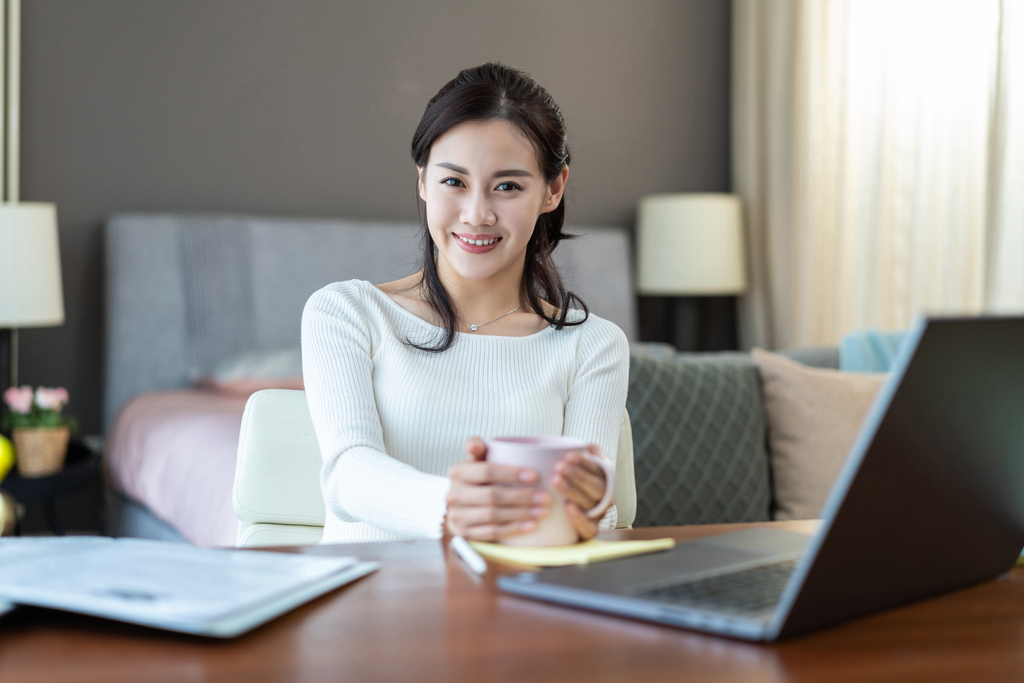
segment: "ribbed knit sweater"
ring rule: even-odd
[[[355,280],[331,284],[311,295],[302,316],[302,362],[307,399],[324,462],[320,481],[327,511],[322,543],[358,542],[441,537],[448,487],[447,468],[465,459],[464,443],[470,436],[567,435],[598,444],[606,458],[614,465],[628,379],[628,346],[623,332],[614,324],[591,314],[585,323],[557,330],[552,326],[525,338],[459,333],[453,346],[442,353],[422,351],[405,344],[406,339],[424,345],[444,331],[411,313],[369,282]],[[602,528],[614,528],[616,512],[613,506],[601,523]]]

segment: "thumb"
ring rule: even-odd
[[[464,447],[467,454],[475,461],[482,461],[485,459],[487,450],[485,442],[480,437],[471,437],[466,442]]]
[[[575,503],[571,501],[566,501],[565,506],[565,510],[566,514],[581,540],[588,540],[596,536],[599,528],[597,522],[589,518],[581,508]]]

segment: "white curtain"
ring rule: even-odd
[[[919,313],[1024,312],[1024,0],[733,0],[733,187],[746,203],[751,289],[741,302],[741,342],[746,346],[787,347],[835,343],[848,331],[870,327],[901,330]]]

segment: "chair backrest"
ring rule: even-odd
[[[242,418],[233,491],[233,504],[239,523],[236,545],[242,547],[315,544],[321,539],[326,512],[320,488],[321,455],[304,394],[300,391],[275,389],[256,392],[249,398]],[[630,526],[635,516],[636,503],[631,434],[628,416],[624,413],[620,433],[616,466],[616,503],[620,529]]]

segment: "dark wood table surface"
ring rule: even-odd
[[[632,681],[1011,681],[1024,680],[1024,569],[1016,569],[994,581],[849,622],[778,644],[759,645],[536,602],[499,593],[494,586],[495,574],[517,571],[494,563],[484,579],[470,574],[441,541],[305,547],[291,552],[354,555],[383,562],[379,572],[329,594],[235,640],[221,641],[181,635],[49,610],[21,608],[0,619],[0,681],[249,681]],[[752,525],[711,525],[633,530],[603,534],[603,538],[656,538],[670,536],[682,540]],[[811,532],[815,522],[772,523],[777,528]]]

